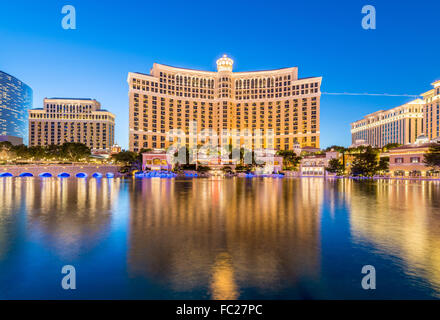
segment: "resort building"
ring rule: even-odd
[[[430,139],[434,139],[440,136],[440,127],[439,123],[440,113],[440,80],[439,80],[432,83],[433,89],[430,90],[422,94],[423,99],[425,104],[424,109],[424,115],[425,123],[424,132],[426,136]]]
[[[234,146],[243,145],[256,148],[261,147],[280,150],[287,149],[292,150],[295,145],[319,148],[320,126],[319,120],[320,110],[320,93],[321,77],[298,78],[298,67],[293,67],[274,70],[249,72],[233,72],[233,60],[225,56],[217,60],[217,72],[203,71],[173,67],[155,63],[149,74],[129,72],[127,81],[129,85],[129,147],[131,151],[138,151],[144,148],[155,148],[166,149],[179,139],[171,136],[167,133],[178,130],[186,135],[186,140],[180,140],[179,144],[190,146],[206,143],[214,133],[227,138],[218,138],[220,144],[228,143]],[[262,133],[263,139],[256,138],[258,132]],[[195,138],[187,138],[190,131]],[[264,139],[273,132],[273,136]],[[226,130],[231,134],[225,135]]]
[[[104,151],[109,152],[114,143],[114,139],[115,115],[106,110],[101,109],[100,103],[93,99],[71,98],[45,98],[43,108],[29,110],[29,146],[45,146],[55,144],[59,145],[68,142],[76,142],[85,144],[95,152]]]
[[[351,124],[352,145],[356,146],[360,143],[370,145],[374,147],[382,147],[389,143],[396,143],[403,144],[414,143],[417,138],[423,131],[423,111],[424,101],[420,99],[416,99],[403,105],[385,111],[381,110],[368,115],[362,119]]]
[[[23,138],[21,137],[14,136],[0,135],[0,142],[8,142],[12,144],[13,145],[19,145],[23,144]]]
[[[142,170],[159,170],[157,171],[164,170],[169,171],[173,169],[173,164],[170,162],[168,162],[167,156],[166,152],[159,150],[153,150],[153,151],[142,153]]]
[[[335,158],[339,158],[339,153],[335,151],[330,151],[325,153],[305,156],[301,159],[299,172],[301,176],[325,176],[329,174],[325,169],[328,165],[329,160]]]
[[[259,152],[261,153],[257,153],[255,159],[257,163],[263,164],[262,167],[257,166],[256,171],[257,174],[267,174],[278,173],[282,171],[283,169],[283,157],[281,156],[276,155],[275,152]]]
[[[8,141],[14,144],[22,144],[24,140],[28,138],[27,130],[28,110],[32,108],[33,93],[31,88],[20,80],[4,72],[0,71],[0,141]]]
[[[425,136],[420,136],[415,143],[405,145],[388,150],[390,161],[389,168],[391,176],[412,177],[439,177],[439,171],[429,167],[424,164],[424,156],[429,150],[431,146],[440,144],[437,142],[432,142]]]
[[[122,149],[118,144],[114,144],[111,148],[110,153],[111,155],[120,153],[122,150]]]

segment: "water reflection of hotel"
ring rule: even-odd
[[[357,241],[367,241],[372,243],[380,250],[387,254],[399,257],[405,262],[407,272],[420,275],[427,280],[436,290],[440,290],[440,221],[434,213],[440,209],[440,200],[437,196],[440,192],[440,184],[426,181],[378,181],[368,189],[351,181],[345,181],[345,184],[350,184],[349,203],[351,207],[350,221],[351,231]]]
[[[176,291],[183,292],[206,289],[213,299],[233,299],[239,297],[244,284],[257,290],[274,291],[299,281],[299,276],[317,277],[320,271],[320,219],[319,214],[323,191],[322,180],[290,180],[282,185],[281,181],[273,180],[251,181],[239,180],[199,180],[171,182],[171,181],[157,180],[133,181],[131,196],[130,238],[128,267],[131,274],[147,276],[169,285]]]
[[[77,179],[73,180],[59,179],[16,179],[9,178],[0,180],[0,259],[8,252],[8,248],[14,239],[20,234],[30,241],[34,241],[55,250],[59,256],[74,256],[80,251],[80,247],[85,245],[92,246],[100,241],[109,230],[111,219],[111,213],[118,191],[120,180],[99,180],[95,179],[85,180]]]

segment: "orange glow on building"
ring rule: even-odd
[[[180,129],[187,134],[193,121],[197,123],[196,133],[211,129],[220,135],[222,131],[240,131],[239,137],[229,142],[234,146],[241,145],[247,136],[252,136],[258,129],[264,135],[272,129],[274,136],[270,144],[277,149],[293,149],[294,145],[319,147],[320,127],[319,119],[320,109],[320,93],[321,77],[298,78],[298,67],[293,67],[274,70],[249,72],[232,72],[233,60],[225,56],[217,60],[217,72],[193,70],[173,67],[155,63],[149,74],[130,72],[127,79],[129,86],[129,150],[138,151],[144,148],[167,149],[174,141],[167,136],[168,131]]]

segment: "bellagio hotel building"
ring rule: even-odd
[[[43,108],[29,110],[29,146],[46,146],[55,144],[60,145],[66,142],[77,142],[85,144],[93,151],[109,151],[114,142],[115,115],[106,110],[101,109],[101,104],[97,101],[93,99],[71,98],[45,98]]]
[[[129,140],[130,150],[137,152],[143,148],[166,149],[176,140],[166,134],[172,130],[180,129],[187,134],[193,122],[197,125],[197,133],[212,130],[221,135],[223,131],[239,132],[239,139],[231,139],[232,146],[243,145],[243,134],[251,136],[258,130],[264,137],[269,130],[273,130],[273,140],[269,145],[280,150],[293,149],[294,146],[303,146],[319,147],[319,134],[320,94],[321,77],[298,78],[298,67],[293,67],[274,70],[249,72],[233,72],[233,60],[225,55],[217,61],[217,72],[195,70],[173,67],[155,63],[149,74],[130,72],[127,79],[129,86]],[[262,147],[267,147],[265,140]]]
[[[440,88],[440,80],[432,83],[433,89],[421,94],[422,99],[415,99],[405,104],[385,111],[381,110],[366,116],[362,119],[352,123],[351,126],[352,142],[354,145],[358,141],[362,141],[372,146],[378,147],[382,147],[389,143],[410,144],[415,142],[418,136],[424,134],[429,139],[435,139],[439,137]]]

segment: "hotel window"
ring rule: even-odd
[[[410,160],[411,163],[420,163],[420,157],[411,157]]]
[[[395,158],[395,163],[403,163],[403,161],[404,163],[403,158]]]

